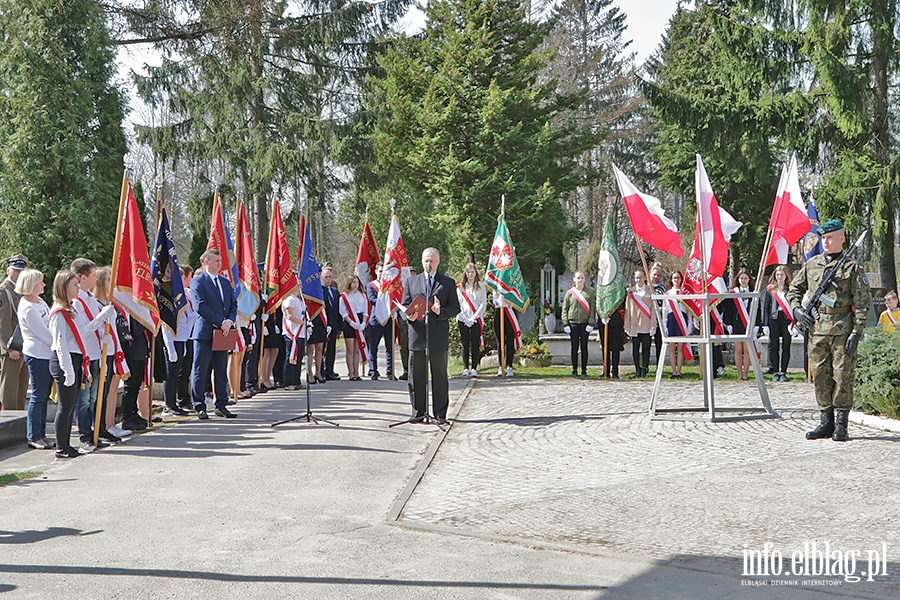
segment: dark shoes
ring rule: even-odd
[[[223,408],[215,410],[215,414],[220,417],[232,419],[238,416],[234,413],[230,412],[228,409],[223,407]]]
[[[840,409],[835,411],[835,420],[834,429],[832,437],[833,441],[841,442],[849,440],[848,431],[849,409]]]
[[[123,418],[122,428],[127,430],[138,431],[147,430],[148,422],[137,414],[133,414]]]
[[[190,413],[184,410],[180,406],[170,407],[166,406],[163,410],[163,414],[169,416],[188,416]]]
[[[333,373],[326,376],[326,379],[330,381],[337,381],[342,380],[340,376],[334,373]]]
[[[113,434],[108,431],[104,431],[99,434],[99,438],[111,442],[120,442],[121,438]]]
[[[379,376],[377,372],[375,373],[370,374],[370,379],[374,381],[375,381],[379,379]]]
[[[407,373],[403,373],[397,378],[402,381],[407,381],[408,379],[408,375]]]
[[[441,425],[445,425],[449,424],[449,421],[445,418],[447,417],[438,416],[434,418],[436,422]]]
[[[828,408],[830,409],[820,411],[820,424],[813,430],[806,433],[806,439],[823,439],[831,437],[835,432],[835,412],[833,408]],[[844,432],[846,435],[846,420],[844,426]]]
[[[55,452],[55,458],[63,460],[80,457],[78,450],[72,447],[68,447],[66,448],[60,449]]]
[[[200,410],[202,411],[198,411],[198,419],[203,420],[207,420],[210,418],[205,410]]]

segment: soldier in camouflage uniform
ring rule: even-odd
[[[817,321],[801,307],[805,292],[816,290],[829,266],[842,255],[845,238],[843,224],[836,219],[823,223],[817,230],[822,239],[824,253],[814,257],[805,264],[791,283],[787,296],[796,322],[809,327],[809,357],[817,402],[821,412],[820,425],[806,434],[806,439],[820,439],[830,437],[835,441],[846,441],[849,412],[853,404],[853,384],[857,359],[857,347],[862,334],[871,300],[867,278],[859,263],[852,259],[843,265],[833,281],[838,286],[825,292]]]

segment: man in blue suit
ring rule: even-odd
[[[208,419],[204,395],[211,362],[213,371],[213,387],[215,395],[215,415],[232,419],[238,416],[227,409],[227,350],[212,351],[214,330],[219,330],[228,337],[235,340],[240,331],[234,330],[234,321],[236,317],[236,304],[232,287],[227,278],[219,275],[222,265],[222,258],[218,250],[208,249],[201,256],[203,270],[192,279],[190,288],[198,318],[194,324],[191,335],[194,347],[194,359],[191,377],[193,405],[201,420]]]

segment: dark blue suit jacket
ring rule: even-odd
[[[193,278],[190,287],[199,317],[194,324],[191,335],[191,339],[198,340],[213,340],[213,329],[220,329],[225,319],[235,322],[237,305],[234,298],[233,289],[228,279],[220,275],[214,278],[204,271],[202,271]],[[225,297],[223,303],[219,288],[216,283],[217,278],[221,284]]]

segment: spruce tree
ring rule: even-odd
[[[100,6],[95,0],[0,0],[0,187],[0,244],[4,257],[19,251],[29,257],[31,266],[44,270],[49,282],[55,269],[66,268],[73,257],[86,256],[101,264],[111,260],[126,148],[122,126],[123,112],[121,96],[111,82],[115,72],[110,38]]]
[[[575,240],[575,231],[568,225],[559,200],[581,183],[574,160],[593,144],[592,136],[577,132],[571,123],[562,123],[560,116],[576,109],[583,102],[583,92],[559,92],[556,79],[543,76],[552,53],[540,48],[552,25],[527,22],[522,5],[510,0],[440,0],[428,3],[426,27],[423,35],[400,41],[378,59],[384,76],[370,81],[375,91],[368,107],[378,115],[373,134],[374,147],[384,173],[390,174],[426,208],[432,223],[448,230],[455,238],[451,248],[458,266],[473,254],[477,264],[486,265],[503,194],[506,198],[507,218],[525,277],[535,279],[546,257],[562,266],[564,245]]]

